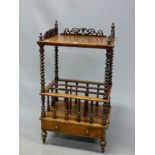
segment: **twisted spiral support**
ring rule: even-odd
[[[59,78],[58,74],[59,70],[58,65],[58,46],[55,46],[55,50],[54,48],[55,54],[55,81],[57,82]]]
[[[58,74],[59,70],[58,65],[58,46],[56,46],[54,47],[55,55],[55,75],[54,80],[55,78],[55,83],[58,84],[59,77]],[[58,101],[58,97],[54,97],[56,102]],[[56,88],[55,92],[58,93],[58,91]],[[57,88],[59,86],[56,85],[55,87]]]
[[[109,84],[113,85],[112,84],[112,80],[113,68],[113,60],[114,50],[112,49],[110,50],[109,51],[109,58],[110,56],[109,60],[110,58],[109,62],[110,60],[109,64],[110,62],[109,67]]]
[[[40,81],[41,87],[41,92],[44,93],[45,91],[45,71],[44,56],[44,45],[39,45],[40,49],[39,48],[40,56],[40,79],[41,83]],[[41,116],[42,118],[46,117],[45,112],[45,96],[42,95],[41,98],[42,105],[41,108]]]
[[[102,121],[102,125],[105,126],[107,122],[106,121],[107,114],[109,110],[110,106],[110,97],[108,96],[110,92],[110,85],[112,85],[112,77],[113,61],[113,49],[107,49],[106,54],[105,70],[105,77],[104,88],[105,86],[104,95],[105,93],[104,98],[105,100],[109,100],[109,103],[104,103],[103,106]]]

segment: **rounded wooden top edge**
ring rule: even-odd
[[[110,45],[96,45],[84,44],[80,44],[76,45],[71,43],[59,43],[49,42],[37,41],[38,46],[39,45],[43,45],[46,46],[44,45],[53,46],[59,46],[70,47],[85,48],[91,48],[106,49],[111,49],[115,47],[115,45],[114,44]]]
[[[99,98],[93,98],[89,97],[91,98],[87,97],[87,98],[84,96],[75,96],[71,95],[67,96],[66,94],[62,94],[58,93],[60,94],[50,93],[44,92],[46,93],[39,93],[39,95],[44,96],[51,96],[62,97],[66,98],[64,97],[71,98],[72,98],[84,100],[96,101],[101,102],[109,103],[109,100],[107,100]]]

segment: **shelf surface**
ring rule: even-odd
[[[93,36],[89,36],[73,35],[55,35],[46,39],[41,40],[43,41],[38,41],[38,44],[48,45],[55,46],[55,45],[60,46],[79,47],[92,48],[113,48],[115,43],[115,41],[111,41],[113,42],[109,45],[107,45],[107,43],[108,37]]]

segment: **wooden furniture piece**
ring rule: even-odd
[[[43,143],[45,143],[47,135],[47,131],[61,132],[67,134],[87,137],[100,139],[101,150],[103,153],[106,145],[105,136],[105,132],[109,125],[109,118],[111,109],[110,102],[110,97],[112,85],[113,54],[113,52],[115,41],[115,26],[113,22],[111,29],[111,34],[108,36],[104,35],[102,30],[96,31],[94,29],[78,28],[72,28],[70,31],[67,27],[62,34],[58,34],[58,24],[56,20],[54,27],[47,31],[46,31],[44,35],[40,34],[39,41],[37,41],[39,46],[40,58],[40,65],[41,87],[41,114],[40,121],[41,119],[42,139]],[[80,80],[68,79],[64,79],[59,76],[58,55],[58,46],[76,47],[87,48],[96,48],[105,49],[106,55],[105,69],[104,82],[84,81]],[[54,46],[55,58],[55,77],[53,81],[46,86],[45,85],[45,80],[44,47],[45,45]]]

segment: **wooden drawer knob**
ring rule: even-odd
[[[57,131],[59,130],[59,126],[57,124],[55,127],[56,132]]]
[[[87,135],[91,134],[90,133],[89,129],[87,129],[86,132]]]

